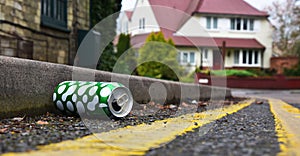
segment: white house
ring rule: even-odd
[[[121,33],[128,33],[132,35],[131,44],[137,48],[144,44],[146,37],[152,32],[162,31],[166,38],[170,38],[174,41],[175,45],[178,50],[180,64],[184,66],[191,71],[200,66],[207,68],[219,69],[223,67],[228,68],[269,68],[270,64],[270,58],[272,54],[272,38],[273,28],[271,24],[268,20],[268,14],[258,10],[242,0],[150,0],[138,0],[133,11],[126,11],[120,19],[120,29]],[[224,59],[224,63],[220,60]]]

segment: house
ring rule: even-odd
[[[152,32],[162,31],[166,38],[170,38],[174,41],[175,45],[178,50],[178,59],[181,65],[186,67],[187,71],[192,71],[197,67],[217,69],[230,68],[270,68],[270,60],[272,53],[272,38],[273,28],[271,24],[268,20],[268,13],[258,10],[242,0],[150,0],[138,0],[133,10],[124,12],[120,17],[120,32],[132,34],[131,43],[134,48],[138,48],[143,45],[147,36]]]
[[[79,42],[83,38],[85,33],[90,29],[90,0],[33,0],[0,0],[0,55],[18,57],[64,64],[72,64],[76,53]]]

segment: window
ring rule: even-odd
[[[124,22],[123,27],[121,28],[123,28],[122,32],[124,33],[128,33],[128,22]]]
[[[141,18],[139,21],[139,29],[145,29],[145,18]]]
[[[248,63],[247,62],[247,51],[245,50],[243,50],[242,55],[242,59],[243,57],[242,62],[244,64]]]
[[[62,30],[67,30],[67,0],[41,0],[42,9],[41,10],[41,24],[45,26]]]
[[[207,29],[211,29],[211,17],[206,17],[206,27]]]
[[[248,20],[247,19],[243,19],[243,30],[248,30]]]
[[[240,54],[239,50],[235,50],[234,53],[234,64],[239,64],[239,54]]]
[[[249,50],[248,53],[248,64],[251,64],[249,65],[254,64],[253,60],[252,57],[253,59],[252,54],[253,54],[252,50]]]
[[[194,64],[195,62],[195,53],[194,52],[190,52],[189,63]]]
[[[208,60],[208,49],[203,49],[202,54],[202,60],[204,61]]]
[[[254,20],[252,19],[250,19],[250,31],[253,31],[254,29]]]
[[[211,66],[209,58],[209,49],[205,48],[203,49],[202,49],[201,53],[202,51],[201,57],[202,61],[201,62],[202,66]]]
[[[179,62],[182,64],[195,64],[195,53],[193,52],[180,52],[178,58],[179,58]]]
[[[234,64],[240,66],[258,66],[260,63],[261,57],[260,59],[261,55],[260,52],[257,50],[250,50],[252,49],[247,50],[243,49],[245,50],[235,50],[234,53]]]
[[[242,18],[231,18],[230,21],[230,28],[231,30],[246,31],[254,31],[254,19]]]
[[[236,30],[241,30],[241,20],[242,19],[238,18],[236,20]]]
[[[182,62],[183,63],[188,63],[188,53],[183,53]]]
[[[206,28],[209,29],[218,29],[218,18],[216,17],[206,17]]]
[[[235,30],[235,21],[236,21],[233,17],[231,20],[231,30]]]
[[[218,20],[215,16],[213,19],[213,28],[216,29],[218,28]]]
[[[258,64],[259,63],[258,59],[259,60],[258,56],[259,58],[259,52],[258,51],[254,51],[254,64]]]

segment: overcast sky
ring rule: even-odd
[[[277,1],[279,0],[244,0],[253,6],[260,10],[263,10],[268,6],[272,4],[272,2]],[[133,8],[136,1],[137,0],[122,0],[122,10],[128,10]],[[280,0],[278,1],[282,1],[284,0]]]

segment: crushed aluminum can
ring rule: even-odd
[[[92,116],[103,115],[103,111],[109,118],[119,118],[124,117],[129,114],[132,108],[133,104],[133,99],[131,94],[128,88],[121,84],[116,82],[96,82],[74,81],[64,81],[59,84],[55,89],[53,95],[53,101],[56,108],[62,112],[70,114],[85,115]]]

